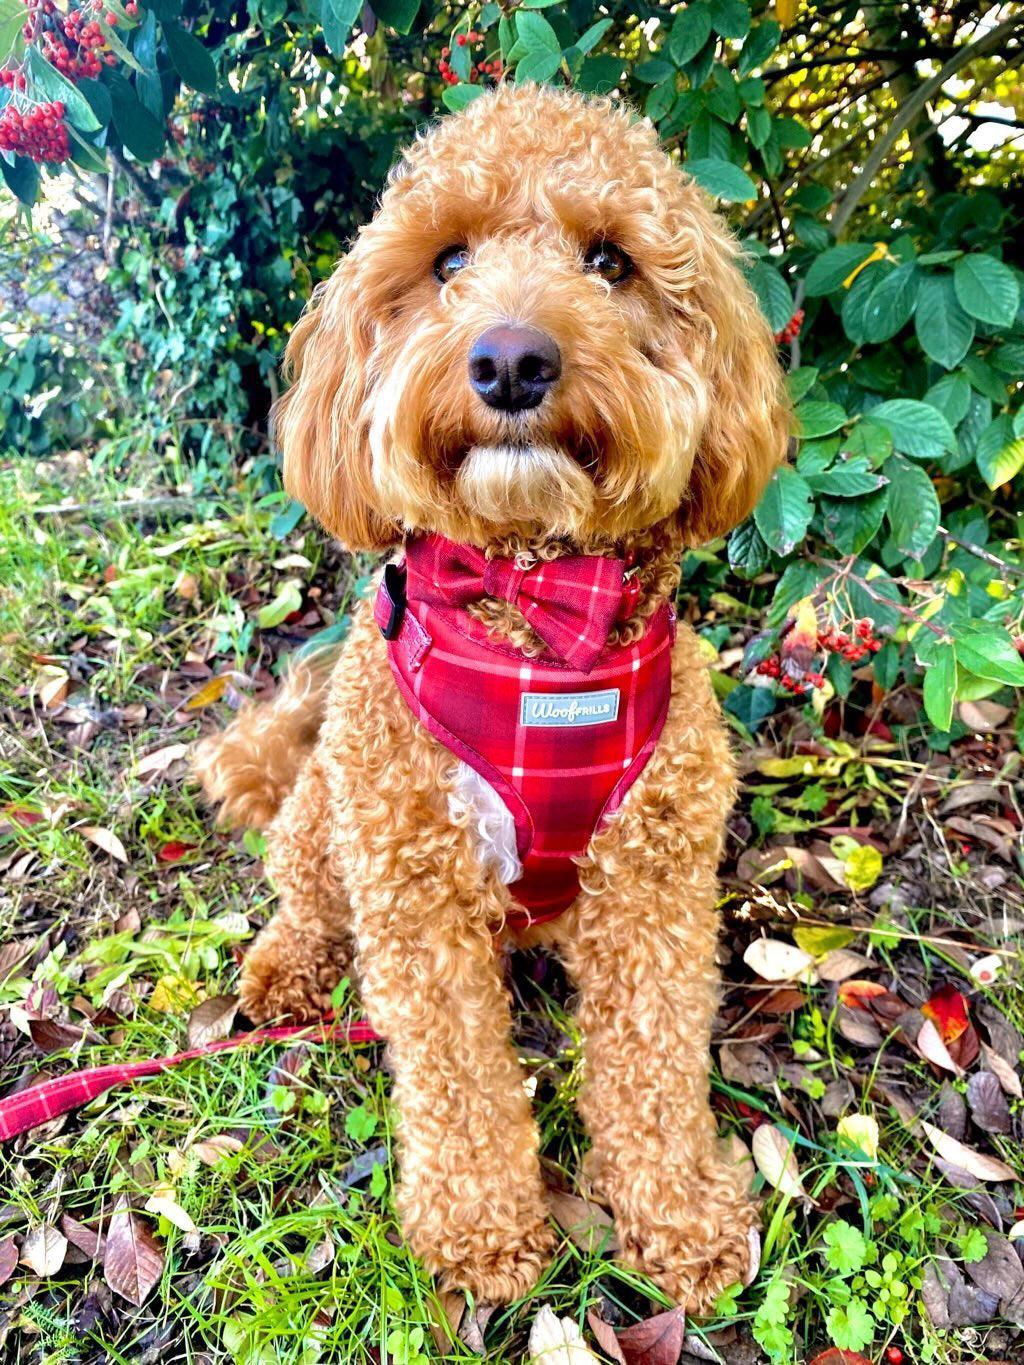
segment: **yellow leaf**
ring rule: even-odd
[[[853,269],[843,282],[843,289],[849,289],[862,271],[872,264],[886,258],[889,254],[887,245],[883,242],[878,242],[870,255]]]
[[[753,1157],[758,1169],[772,1187],[791,1197],[801,1197],[805,1195],[796,1159],[790,1142],[778,1128],[769,1124],[763,1124],[754,1131],[751,1145]]]
[[[120,839],[111,831],[101,827],[89,825],[77,827],[77,832],[83,837],[119,861],[127,864],[128,858],[125,849]]]
[[[148,1211],[164,1217],[174,1226],[185,1233],[197,1233],[198,1229],[189,1215],[175,1200],[173,1187],[166,1185],[158,1185],[146,1202],[144,1207]]]
[[[186,702],[185,709],[189,710],[200,709],[218,700],[223,696],[229,681],[229,675],[220,675],[210,679],[206,684]]]
[[[845,1138],[872,1160],[877,1159],[879,1144],[879,1129],[877,1121],[870,1115],[852,1114],[841,1118],[837,1125],[837,1134]]]
[[[156,983],[148,1003],[153,1010],[163,1013],[178,1013],[199,1003],[203,996],[197,984],[180,976],[163,975]]]
[[[775,7],[775,13],[778,23],[784,28],[794,24],[799,8],[799,0],[776,0]]]

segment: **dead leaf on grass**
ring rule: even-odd
[[[177,760],[185,758],[188,752],[189,746],[183,743],[177,743],[164,746],[139,758],[136,764],[136,774],[140,776],[152,773],[161,773],[166,771],[169,766]]]
[[[980,1261],[964,1264],[964,1271],[979,1288],[1001,1300],[1012,1300],[1024,1291],[1024,1267],[1008,1240],[989,1228],[981,1228],[988,1247],[986,1254]]]
[[[619,1247],[611,1215],[599,1205],[567,1192],[550,1187],[546,1193],[553,1216],[575,1245],[594,1255],[603,1250],[614,1253]]]
[[[162,1184],[155,1187],[152,1193],[147,1199],[144,1207],[147,1211],[166,1218],[173,1226],[186,1233],[198,1233],[198,1229],[190,1216],[176,1201],[173,1186]]]
[[[935,1024],[931,1019],[926,1019],[917,1036],[916,1045],[922,1056],[941,1069],[951,1072],[959,1076],[963,1075],[962,1068],[954,1061]]]
[[[18,1250],[13,1237],[9,1236],[0,1242],[0,1285],[4,1284],[12,1274],[18,1262]]]
[[[1016,1098],[1024,1098],[1024,1093],[1019,1076],[1010,1064],[998,1053],[982,1042],[981,1047],[981,1053],[989,1070],[994,1074],[1005,1093]]]
[[[128,863],[128,857],[122,841],[110,830],[94,825],[77,826],[76,832],[108,854],[123,863]]]
[[[213,1167],[217,1165],[230,1155],[237,1153],[243,1149],[244,1143],[239,1139],[229,1134],[221,1134],[193,1143],[190,1149],[204,1165]]]
[[[755,1130],[751,1142],[752,1155],[757,1168],[772,1187],[791,1197],[806,1197],[792,1143],[780,1129],[770,1124],[762,1124]]]
[[[131,1211],[126,1199],[121,1198],[110,1219],[103,1264],[104,1278],[113,1291],[137,1307],[141,1306],[161,1277],[164,1265],[163,1249],[146,1223]]]
[[[193,1048],[202,1046],[209,1042],[221,1040],[230,1037],[238,1007],[238,997],[234,995],[223,995],[208,998],[196,1006],[190,1013],[187,1026],[188,1047]]]
[[[870,960],[849,948],[840,948],[829,952],[817,964],[818,975],[821,980],[829,982],[842,982],[871,967]]]
[[[195,710],[200,709],[217,701],[223,696],[231,679],[231,674],[224,674],[212,678],[201,688],[189,698],[185,705],[186,710]]]
[[[531,1327],[528,1343],[528,1361],[533,1365],[591,1365],[598,1365],[598,1360],[586,1345],[579,1327],[570,1317],[557,1318],[550,1306],[544,1304],[538,1312]]]
[[[102,1259],[105,1246],[105,1237],[101,1232],[80,1222],[67,1214],[63,1214],[60,1223],[61,1230],[70,1243],[89,1258],[95,1260]]]
[[[922,1121],[921,1125],[938,1155],[948,1162],[982,1181],[1011,1181],[1016,1179],[1015,1172],[1004,1162],[994,1157],[978,1152],[953,1138],[932,1124]]]
[[[49,1224],[44,1224],[31,1230],[23,1239],[20,1259],[41,1278],[49,1277],[57,1273],[64,1263],[68,1245],[67,1238],[55,1227]]]
[[[782,982],[796,980],[811,981],[815,979],[814,960],[811,954],[793,944],[771,938],[759,938],[749,944],[742,957],[748,967],[764,980],[774,982]]]
[[[974,1122],[987,1133],[1005,1135],[1011,1132],[1011,1121],[1009,1107],[997,1077],[990,1071],[983,1070],[970,1076],[966,1086],[967,1099]]]
[[[621,1365],[677,1365],[686,1335],[684,1309],[676,1308],[657,1315],[617,1332],[594,1311],[588,1312],[588,1322],[601,1348]]]

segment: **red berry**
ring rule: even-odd
[[[902,1365],[904,1357],[901,1349],[896,1346],[889,1346],[886,1351],[886,1359],[887,1365]]]
[[[462,47],[466,45],[467,41],[467,35],[462,33],[457,35],[455,40],[458,46]]]

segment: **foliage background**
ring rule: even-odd
[[[109,0],[101,77],[70,82],[44,59],[42,32],[64,32],[70,7],[0,0],[0,55],[26,88],[0,87],[0,119],[55,98],[65,103],[72,159],[59,167],[2,152],[0,449],[15,472],[75,452],[92,477],[183,501],[200,519],[227,499],[244,506],[250,552],[313,554],[317,569],[338,567],[281,491],[265,428],[283,342],[311,290],[368,215],[398,145],[438,112],[459,107],[497,79],[567,82],[627,99],[655,122],[666,145],[719,202],[747,248],[750,278],[778,339],[795,406],[793,462],[775,478],[753,518],[727,540],[686,556],[686,606],[717,656],[714,681],[740,737],[794,755],[766,768],[746,826],[755,840],[812,828],[826,801],[828,818],[870,835],[894,797],[863,752],[873,742],[909,766],[986,747],[1000,764],[1023,735],[1017,690],[1024,682],[1024,405],[1022,178],[1024,7],[1012,3],[693,0],[673,7],[621,0],[452,5],[426,0],[160,0],[127,8]],[[251,679],[271,660],[264,631],[298,620],[311,601],[290,577],[260,606],[238,594],[216,619],[207,656]],[[822,1268],[814,1290],[834,1345],[863,1350],[905,1320],[878,1286],[823,1290]],[[787,1360],[798,1302],[781,1305],[777,1264],[748,1309],[761,1350]],[[170,595],[147,560],[154,592],[134,626],[158,635]],[[850,660],[834,636],[864,619],[881,647]],[[113,589],[101,612],[90,597],[86,632],[114,632],[125,604]],[[824,763],[847,764],[841,801],[826,792]],[[35,570],[58,551],[36,530]],[[935,1359],[943,1349],[926,1329],[915,1348]],[[796,797],[784,784],[799,771],[813,779]],[[25,576],[25,563],[10,561],[10,582]],[[1011,887],[1019,894],[1019,840]],[[41,664],[68,678],[62,659]]]

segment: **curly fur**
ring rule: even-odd
[[[786,415],[772,338],[738,266],[738,247],[697,190],[661,150],[651,126],[608,103],[550,89],[500,87],[418,138],[392,176],[379,208],[292,333],[286,361],[294,383],[276,412],[287,485],[348,548],[385,548],[426,529],[500,553],[635,553],[642,588],[634,617],[616,628],[615,641],[636,638],[650,612],[676,592],[680,548],[721,535],[748,513],[785,448]],[[474,809],[457,764],[413,718],[393,683],[384,644],[364,603],[331,676],[298,672],[269,707],[248,710],[199,752],[200,777],[227,818],[268,825],[268,866],[281,906],[244,961],[241,996],[252,1018],[321,1013],[339,976],[355,968],[371,1022],[387,1038],[400,1120],[401,1182],[397,1196],[409,1242],[441,1280],[491,1300],[511,1300],[535,1283],[553,1244],[538,1164],[538,1138],[510,1037],[509,1005],[494,944],[510,905],[507,861],[485,844],[496,812]],[[716,868],[735,779],[723,729],[693,634],[681,628],[675,648],[672,706],[655,754],[613,818],[596,834],[581,867],[581,894],[562,918],[522,937],[560,953],[578,986],[587,1080],[579,1103],[592,1140],[587,1172],[614,1211],[624,1258],[695,1310],[744,1273],[755,1215],[741,1176],[720,1153],[708,1099],[709,1038],[716,1005]],[[467,383],[467,350],[485,328],[505,319],[547,329],[563,353],[563,377],[538,408],[512,417],[487,410]],[[637,266],[625,282],[611,286],[583,269],[588,246],[613,239]],[[514,607],[484,601],[480,619],[530,653],[540,646]],[[470,263],[442,287],[431,274],[438,252],[456,243],[469,247]]]

